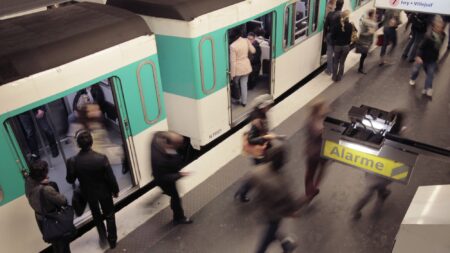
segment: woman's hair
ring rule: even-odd
[[[33,179],[40,182],[46,178],[48,173],[48,163],[45,161],[41,160],[37,160],[33,162],[32,162],[30,166],[30,171],[29,176]]]
[[[341,28],[344,33],[345,30],[345,22],[348,22],[349,20],[350,11],[348,10],[346,10],[342,12],[340,21],[341,25]]]

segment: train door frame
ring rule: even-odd
[[[261,13],[251,19],[234,25],[226,30],[225,37],[225,52],[227,80],[227,92],[229,123],[230,127],[233,127],[245,120],[248,115],[251,111],[251,101],[248,101],[247,109],[245,109],[245,112],[234,119],[233,116],[233,106],[231,94],[231,88],[232,82],[230,68],[230,54],[229,45],[231,44],[229,40],[229,33],[234,29],[240,26],[244,25],[253,20],[264,17],[270,15],[271,17],[271,30],[269,43],[269,52],[268,54],[270,58],[270,66],[268,80],[268,94],[273,96],[275,88],[275,70],[276,58],[275,58],[277,35],[277,19],[276,21],[277,15],[276,11],[273,11],[265,13]],[[263,68],[262,64],[260,68]]]

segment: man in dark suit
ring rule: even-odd
[[[91,149],[93,142],[91,134],[87,130],[83,130],[76,135],[77,143],[81,150],[77,155],[69,159],[67,166],[68,170],[66,179],[68,183],[73,184],[78,178],[82,194],[86,199],[88,203],[100,237],[100,245],[104,248],[107,239],[111,248],[115,248],[117,240],[117,235],[114,210],[113,197],[117,198],[119,193],[119,188],[108,159],[105,155],[96,152]],[[107,226],[107,231],[102,220],[102,212],[105,217]],[[102,211],[100,211],[100,205]]]
[[[182,147],[184,140],[182,136],[173,132],[161,131],[155,133],[151,145],[151,165],[156,184],[162,189],[165,194],[171,197],[170,205],[173,212],[173,221],[174,225],[181,224],[188,224],[192,223],[192,220],[186,217],[183,210],[180,197],[176,187],[176,181],[182,177],[188,175],[184,172],[179,172],[185,165],[184,157],[177,151]]]

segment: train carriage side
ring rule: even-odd
[[[325,17],[326,0],[256,0],[252,1],[236,0],[223,1],[215,0],[206,1],[194,0],[187,3],[183,1],[167,3],[159,0],[134,1],[130,0],[108,0],[107,4],[127,9],[142,15],[150,27],[155,32],[160,59],[164,93],[167,107],[169,128],[190,138],[192,145],[196,148],[206,145],[243,120],[251,109],[248,105],[244,107],[233,102],[232,96],[233,86],[230,79],[229,46],[232,42],[233,30],[240,30],[245,33],[263,31],[259,41],[261,48],[261,66],[255,82],[249,85],[248,104],[251,104],[252,99],[261,94],[271,94],[275,99],[321,66],[322,30]],[[347,1],[346,8],[351,8],[353,4]],[[364,12],[361,7],[357,15]]]
[[[119,201],[151,180],[150,157],[150,142],[153,131],[167,130],[167,124],[155,38],[141,18],[133,13],[104,5],[88,3],[81,3],[0,22],[0,37],[8,39],[0,41],[0,47],[4,49],[0,54],[0,151],[2,158],[0,171],[0,252],[33,252],[47,248],[38,229],[33,212],[25,196],[23,173],[28,170],[28,162],[32,152],[49,163],[49,178],[58,184],[61,192],[71,201],[73,189],[65,180],[66,173],[65,160],[78,152],[73,136],[75,131],[83,126],[89,129],[94,137],[94,150],[105,153],[109,159],[120,188]],[[94,120],[87,119],[83,124],[71,117],[79,103],[73,103],[77,93],[88,95],[82,108],[87,115],[96,115]],[[88,210],[74,222],[79,226],[90,220],[90,213]],[[103,93],[103,101],[93,95],[94,91]],[[40,117],[39,109],[45,113]]]

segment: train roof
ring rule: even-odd
[[[0,75],[0,85],[8,83],[64,64],[141,36],[151,34],[150,30],[143,19],[139,16],[128,11],[113,7],[91,3],[79,3],[72,5],[5,20],[0,20]]]
[[[107,4],[130,10],[138,14],[171,19],[190,21],[202,15],[245,1],[246,0],[108,0]]]

